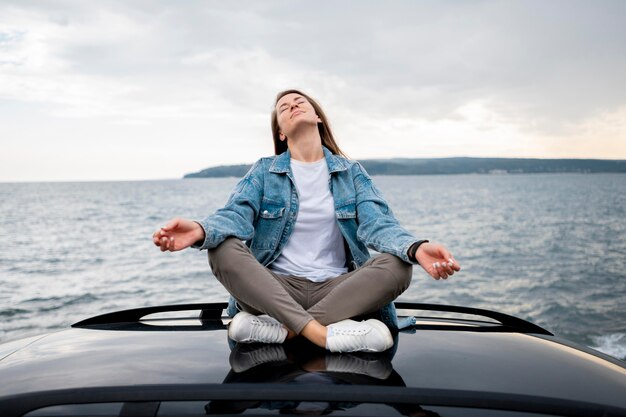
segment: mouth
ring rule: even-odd
[[[292,118],[298,115],[303,113],[303,111],[299,110],[295,111],[295,112],[291,114],[290,118]]]

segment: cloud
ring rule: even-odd
[[[301,88],[320,100],[344,143],[356,157],[371,157],[384,137],[386,156],[443,156],[471,154],[489,156],[591,155],[626,159],[623,130],[613,131],[626,106],[626,42],[626,2],[552,1],[394,2],[392,6],[373,1],[320,2],[312,3],[284,1],[238,3],[191,1],[181,4],[164,1],[91,3],[58,1],[42,2],[18,1],[0,3],[0,104],[5,110],[0,125],[0,138],[21,138],[30,144],[51,132],[40,127],[49,123],[65,133],[68,146],[74,146],[92,131],[98,136],[115,135],[122,141],[170,155],[172,135],[182,147],[222,147],[201,160],[197,152],[190,164],[195,168],[230,162],[250,162],[269,144],[269,115],[275,93],[285,88]],[[186,172],[182,165],[147,175],[180,175]],[[593,152],[588,142],[604,143],[604,153]],[[70,126],[80,126],[81,138]],[[416,146],[426,139],[428,147]]]
[[[625,159],[626,155],[624,151],[626,146],[626,106],[623,106],[613,111],[599,112],[591,115],[577,123],[567,126],[568,134],[564,135],[542,136],[536,140],[542,144],[541,151],[556,157],[592,158],[603,159]]]
[[[533,119],[535,128],[557,129],[560,124],[576,120],[599,108],[614,109],[623,104],[626,88],[620,77],[626,65],[626,27],[623,23],[624,2],[603,2],[596,6],[585,2],[471,2],[460,4],[444,2],[399,2],[388,8],[374,2],[321,2],[303,12],[301,2],[245,3],[237,6],[214,3],[189,3],[186,8],[164,2],[128,4],[120,2],[80,6],[70,3],[54,3],[54,7],[11,8],[2,20],[14,51],[1,61],[20,63],[18,75],[51,74],[90,77],[108,93],[117,90],[102,79],[112,79],[124,96],[131,84],[146,85],[157,94],[168,82],[177,85],[182,78],[196,78],[198,85],[225,95],[236,84],[241,91],[256,88],[255,81],[266,76],[271,80],[262,84],[277,89],[294,82],[306,84],[311,73],[331,75],[349,87],[343,94],[361,90],[375,94],[358,104],[365,111],[387,112],[395,101],[409,117],[444,118],[468,101],[491,100],[503,115],[512,119]],[[56,97],[55,89],[42,84],[43,93]],[[68,80],[61,77],[56,84],[67,85]],[[249,71],[253,62],[258,73]],[[234,69],[233,61],[243,64]]]

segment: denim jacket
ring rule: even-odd
[[[205,232],[205,239],[199,249],[208,249],[216,247],[228,237],[235,237],[246,242],[255,258],[264,266],[271,264],[281,253],[294,229],[299,207],[298,195],[290,165],[290,151],[277,156],[262,158],[256,162],[245,176],[239,181],[225,206],[200,222]],[[409,259],[407,253],[410,246],[418,240],[399,224],[388,205],[360,163],[332,154],[328,149],[323,148],[330,175],[329,184],[334,201],[337,223],[346,243],[347,266],[351,270],[363,265],[370,257],[368,247],[383,253],[390,253],[409,263],[416,263]],[[389,304],[381,310],[382,319],[392,328],[406,327],[411,323],[398,323],[393,304]],[[235,313],[230,309],[229,314]]]

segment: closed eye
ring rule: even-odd
[[[278,111],[279,114],[290,107],[291,106],[287,103],[284,103],[279,106]],[[297,105],[301,105],[306,103],[307,101],[302,97],[297,97],[295,103]]]

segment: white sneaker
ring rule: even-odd
[[[365,321],[359,322],[352,320],[344,320],[327,326],[327,340],[326,345],[328,350],[332,352],[381,352],[386,350],[393,346],[393,339],[387,326],[378,320],[370,319]]]
[[[283,343],[288,333],[285,327],[277,320],[267,315],[256,316],[246,312],[240,312],[234,316],[229,325],[228,330],[228,336],[233,340],[240,343],[252,343],[256,342],[265,343]]]

